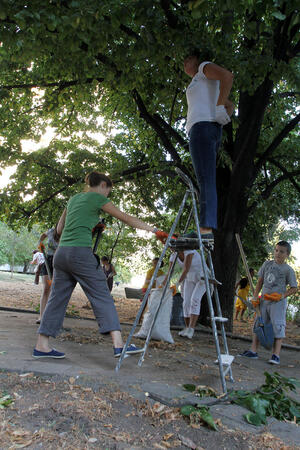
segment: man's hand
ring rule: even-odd
[[[260,303],[260,300],[258,298],[252,297],[250,300],[254,308],[258,307]]]
[[[226,111],[229,116],[230,117],[231,117],[234,111],[235,106],[234,103],[229,100],[226,100],[225,104],[224,104]]]
[[[216,122],[220,123],[218,124],[224,125],[228,124],[231,120],[224,105],[219,105],[217,106],[216,107]]]

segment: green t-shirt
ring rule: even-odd
[[[90,247],[92,246],[92,229],[99,223],[99,216],[101,209],[106,203],[111,202],[108,198],[95,192],[88,192],[84,193],[79,193],[69,199],[68,203],[65,224],[59,245],[61,247],[67,246]]]

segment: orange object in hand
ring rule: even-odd
[[[155,232],[156,238],[162,242],[163,243],[165,242],[168,237],[168,233],[159,230]]]
[[[269,294],[264,294],[264,299],[270,301],[280,301],[283,297],[281,296],[283,295],[276,292],[273,293]]]
[[[175,296],[177,292],[177,290],[176,285],[172,285],[173,286],[170,286],[171,291],[172,289],[172,295]]]
[[[43,250],[45,250],[45,246],[41,241],[40,244],[38,246],[38,250],[43,253]]]
[[[165,243],[166,239],[168,238],[169,234],[163,231],[159,230],[155,232],[156,238],[162,242],[163,243]],[[172,236],[173,239],[177,239],[177,237],[176,236]]]

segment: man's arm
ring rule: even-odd
[[[145,230],[151,232],[155,232],[156,228],[153,227],[149,225],[137,218],[133,216],[131,216],[123,212],[110,202],[102,206],[102,210],[121,221],[130,226],[134,228]]]
[[[285,291],[286,292],[282,294],[282,298],[285,298],[296,293],[298,289],[297,287],[292,287],[288,289]]]
[[[258,280],[253,296],[257,301],[257,299],[260,291],[261,291],[263,284],[263,279],[261,276]]]
[[[186,256],[184,260],[184,266],[183,271],[178,281],[178,283],[181,283],[186,277],[186,276],[190,269],[193,257],[193,254],[191,253]]]
[[[66,217],[67,209],[65,208],[59,220],[57,227],[57,232],[60,237],[62,233],[65,225],[65,221]]]
[[[231,72],[224,68],[213,63],[207,63],[203,69],[203,72],[206,77],[211,80],[220,80],[220,89],[219,96],[217,101],[217,105],[224,105],[227,110],[228,114],[231,115],[233,111],[233,104],[228,99],[232,87],[234,75]]]

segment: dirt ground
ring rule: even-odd
[[[280,439],[267,432],[256,436],[249,432],[235,431],[218,422],[220,432],[213,432],[199,425],[190,426],[187,421],[180,416],[179,409],[166,407],[158,403],[142,402],[135,399],[125,392],[105,387],[93,388],[76,384],[74,378],[59,380],[53,378],[36,376],[32,374],[0,373],[0,381],[2,392],[11,392],[14,402],[10,407],[0,410],[0,449],[28,448],[33,449],[91,449],[95,448],[108,449],[184,449],[188,448],[207,449],[249,449],[267,448],[288,450],[295,448],[284,444]]]
[[[8,274],[5,275],[1,274],[0,283],[0,307],[5,307],[22,309],[27,310],[35,310],[39,305],[39,299],[41,291],[41,284],[34,285],[32,276],[17,277],[10,280]],[[115,287],[112,292],[114,297],[116,306],[121,323],[133,323],[140,305],[138,300],[124,298],[124,288]],[[77,286],[74,291],[69,304],[67,312],[70,316],[79,316],[83,318],[94,318],[92,310],[83,307],[87,304],[87,300],[80,286]],[[287,322],[286,336],[284,343],[292,345],[300,346],[300,327],[295,324],[291,321]],[[253,319],[247,317],[245,322],[238,321],[234,321],[233,334],[241,336],[250,337],[252,333]]]

